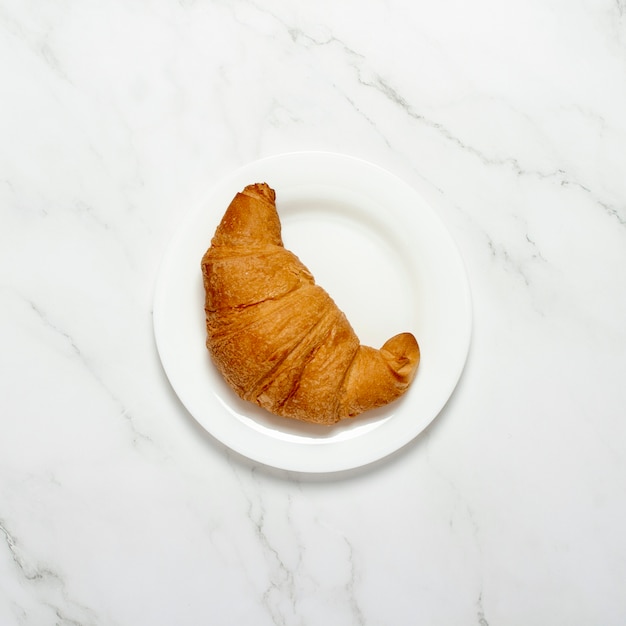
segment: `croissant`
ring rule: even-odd
[[[277,415],[320,424],[332,424],[395,400],[406,391],[413,379],[420,360],[419,346],[412,333],[401,333],[388,340],[380,350],[361,345],[347,318],[294,254],[284,248],[274,191],[264,182],[248,186],[235,196],[224,215],[201,262],[204,286],[207,336],[206,344],[213,361],[230,387],[243,399],[254,403]]]

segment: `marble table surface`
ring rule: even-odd
[[[0,2],[0,625],[112,626],[225,624],[284,625],[614,625],[626,623],[626,5],[624,0],[495,2],[361,0],[305,2],[225,0]],[[447,228],[463,256],[472,290],[473,332],[468,361],[453,396],[430,426],[407,445],[379,461],[342,472],[307,474],[272,468],[240,456],[212,437],[188,414],[167,381],[156,349],[151,316],[159,263],[173,234],[207,189],[243,165],[267,156],[313,149],[364,158],[396,174],[423,196]]]

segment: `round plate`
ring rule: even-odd
[[[413,439],[437,416],[456,386],[467,358],[471,332],[471,305],[469,285],[462,260],[452,238],[434,212],[411,187],[387,171],[359,159],[330,153],[306,152],[273,156],[244,166],[214,186],[198,210],[188,216],[168,248],[159,273],[154,302],[154,328],[159,355],[170,383],[187,410],[212,436],[239,453],[261,463],[283,469],[306,472],[330,472],[358,467],[385,457]],[[421,350],[421,360],[414,383],[400,400],[329,427],[277,417],[237,397],[214,368],[205,345],[204,294],[200,262],[229,203],[237,192],[254,182],[266,182],[275,190],[285,246],[297,255],[344,312],[363,344],[379,347],[391,336],[408,330],[416,336]]]

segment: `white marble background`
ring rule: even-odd
[[[0,624],[38,626],[231,625],[614,625],[626,623],[626,6],[624,0],[431,1],[141,0],[0,0]],[[464,376],[451,401],[429,429],[405,449],[370,467],[334,475],[296,475],[255,465],[212,440],[185,412],[168,386],[156,353],[150,319],[157,265],[175,227],[212,182],[248,161],[281,152],[310,149],[338,151],[372,160],[404,178],[424,195],[447,224],[466,260],[474,298],[474,339]]]

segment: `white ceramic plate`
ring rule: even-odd
[[[259,462],[282,469],[306,472],[329,472],[358,467],[385,457],[415,438],[437,416],[455,388],[466,361],[471,335],[471,297],[465,269],[455,244],[436,214],[411,187],[385,170],[356,158],[329,153],[306,152],[281,155],[254,162],[240,169],[214,186],[198,210],[189,215],[169,246],[160,269],[154,301],[154,324],[156,341],[163,367],[175,392],[192,416],[214,437],[237,452]],[[363,344],[379,347],[391,336],[404,331],[412,331],[420,344],[421,360],[415,380],[403,399],[329,428],[276,417],[250,403],[242,401],[230,390],[214,367],[205,346],[204,297],[200,261],[225,210],[237,191],[253,182],[266,182],[276,191],[285,247],[296,253],[347,316]]]

